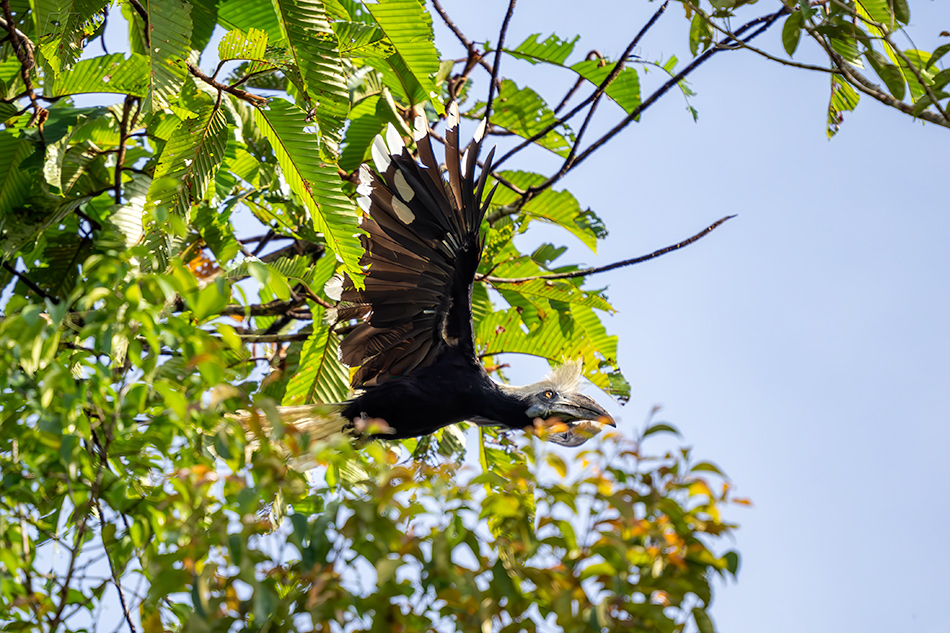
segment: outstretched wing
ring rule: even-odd
[[[460,156],[457,104],[450,104],[447,120],[445,158],[448,182],[443,181],[431,144],[424,116],[416,117],[414,137],[421,165],[411,155],[391,124],[386,133],[388,145],[378,135],[371,150],[379,175],[364,164],[360,169],[359,205],[367,214],[361,225],[367,234],[361,238],[366,251],[360,263],[366,270],[364,290],[357,290],[350,278],[344,278],[337,317],[341,320],[357,319],[361,321],[346,336],[341,345],[342,362],[360,368],[352,380],[355,387],[379,384],[435,362],[448,347],[455,347],[475,358],[471,304],[472,286],[484,243],[478,232],[493,190],[482,205],[482,196],[494,151],[490,153],[476,182],[474,173],[485,127],[481,126],[464,153]]]

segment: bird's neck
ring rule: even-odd
[[[483,397],[480,401],[475,421],[481,425],[487,425],[502,426],[510,428],[523,428],[529,425],[531,421],[526,414],[528,405],[522,396],[505,387],[494,382],[486,376]]]

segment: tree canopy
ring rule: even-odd
[[[338,271],[359,279],[361,250],[355,174],[388,124],[410,140],[412,117],[424,113],[437,135],[447,102],[455,100],[470,121],[490,116],[489,132],[502,144],[491,180],[500,184],[486,223],[487,241],[473,302],[478,353],[501,381],[508,354],[530,354],[554,362],[581,357],[590,383],[622,401],[630,391],[601,315],[613,311],[606,292],[586,278],[686,246],[721,224],[647,256],[590,270],[572,262],[585,257],[553,242],[523,253],[516,238],[541,222],[572,235],[593,253],[607,232],[603,220],[558,183],[671,90],[692,97],[688,77],[715,56],[740,49],[830,77],[827,135],[832,136],[862,96],[946,128],[947,44],[928,53],[899,43],[910,14],[906,1],[777,3],[763,10],[743,2],[679,3],[693,60],[643,59],[634,52],[672,5],[659,2],[616,59],[585,53],[577,38],[539,32],[519,43],[505,38],[514,0],[494,39],[477,42],[458,29],[439,1],[393,0],[365,3],[343,0],[58,2],[2,0],[0,63],[0,259],[0,467],[0,621],[6,631],[92,630],[110,604],[121,613],[110,625],[135,632],[257,630],[594,630],[712,631],[713,578],[735,576],[739,565],[721,509],[738,500],[717,466],[657,436],[678,434],[674,426],[652,418],[635,439],[609,435],[581,451],[552,450],[532,437],[450,427],[424,439],[354,445],[348,437],[315,442],[278,407],[343,401],[351,372],[337,359],[342,327],[328,327],[325,282]],[[576,82],[566,96],[505,78],[506,58],[560,69]],[[443,60],[433,38],[433,19],[445,21],[467,54]],[[519,157],[537,147],[559,160],[551,173],[529,172]],[[813,40],[828,61],[823,67],[794,61],[802,40]],[[781,27],[783,52],[756,48],[757,35]],[[616,121],[599,139],[586,136],[595,115]],[[259,411],[242,425],[236,410]],[[126,42],[126,52],[109,52],[116,38]]]

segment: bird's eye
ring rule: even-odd
[[[548,390],[543,393],[543,397],[547,399],[551,399],[555,398],[557,394],[552,390]]]

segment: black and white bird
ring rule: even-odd
[[[337,300],[336,322],[356,322],[340,344],[343,363],[358,368],[352,382],[356,395],[342,406],[341,415],[352,423],[369,420],[384,421],[394,439],[423,436],[451,424],[465,421],[511,429],[545,427],[545,439],[566,446],[577,446],[614,421],[593,399],[580,393],[580,363],[564,363],[539,383],[517,387],[494,382],[477,358],[472,323],[472,291],[484,243],[481,225],[494,190],[484,195],[495,149],[489,153],[477,179],[475,172],[486,125],[484,121],[463,153],[459,153],[459,113],[454,101],[448,108],[445,136],[445,181],[434,154],[425,117],[415,119],[414,139],[420,163],[411,155],[402,138],[390,124],[384,138],[377,136],[371,150],[378,174],[365,164],[359,169],[358,202],[363,212],[363,289],[357,289],[351,278],[336,278],[327,285],[328,295]]]

